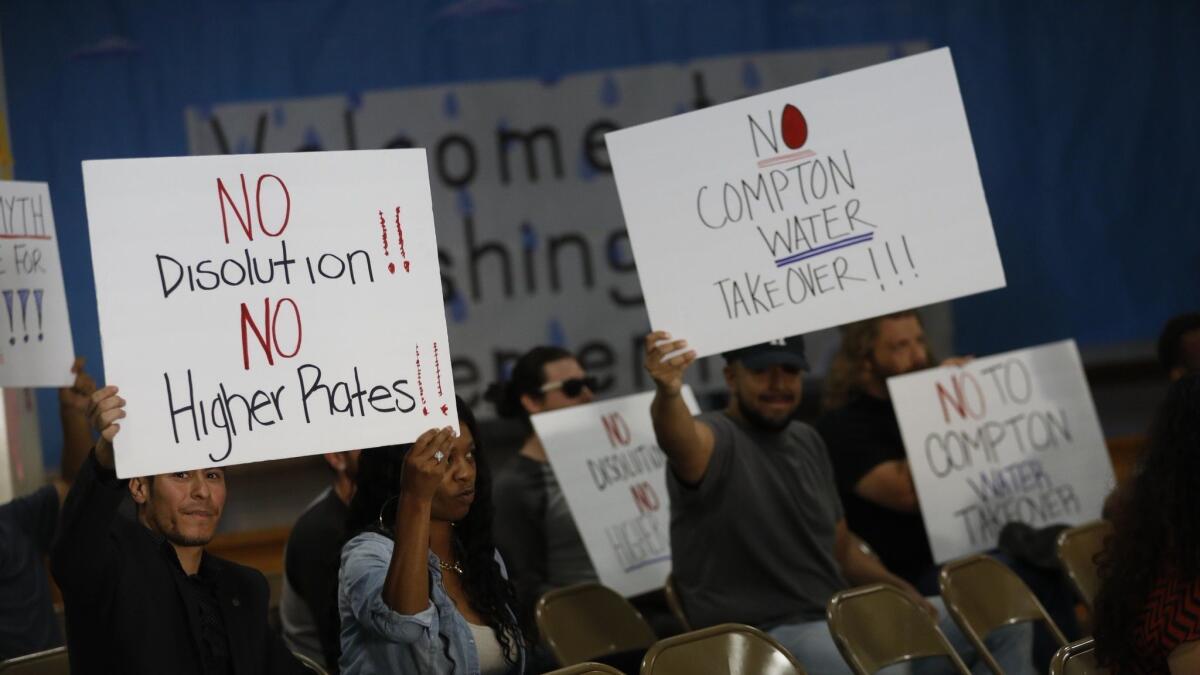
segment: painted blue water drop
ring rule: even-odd
[[[579,174],[581,179],[585,181],[591,181],[596,175],[596,171],[589,160],[586,150],[581,150],[580,155],[580,163]]]
[[[536,230],[529,221],[523,221],[520,227],[522,246],[523,250],[528,251],[533,251],[537,250],[539,243],[539,238]]]
[[[749,90],[757,90],[761,88],[762,84],[761,78],[758,70],[753,61],[748,61],[743,65],[742,72],[742,82],[745,88]]]
[[[553,318],[549,321],[548,328],[547,338],[550,345],[562,348],[566,348],[566,337],[565,332],[561,323],[557,318]]]
[[[459,189],[457,199],[457,204],[461,215],[468,216],[473,213],[473,201],[469,193],[466,189]]]
[[[459,102],[456,95],[453,91],[450,91],[445,94],[443,102],[443,112],[446,117],[450,119],[456,119],[459,114]]]
[[[467,304],[461,293],[457,293],[451,298],[449,303],[451,312],[451,317],[454,322],[459,323],[465,322],[468,316]]]
[[[620,102],[620,90],[615,80],[612,75],[606,75],[601,86],[600,97],[601,102],[607,107],[612,107],[616,105]]]
[[[272,118],[273,124],[277,127],[281,127],[285,125],[286,121],[286,112],[283,105],[275,105],[272,111]]]
[[[356,91],[347,92],[347,107],[349,110],[356,111],[362,107],[362,96],[360,92]]]
[[[248,154],[252,153],[250,141],[245,136],[239,137],[235,145],[235,154]]]

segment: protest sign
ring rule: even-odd
[[[537,414],[531,417],[601,583],[628,597],[661,588],[671,569],[670,532],[670,511],[666,489],[666,457],[657,445],[650,413],[654,391]],[[694,415],[700,410],[690,387],[684,387],[683,398]]]
[[[605,397],[635,393],[653,386],[643,367],[643,341],[649,325],[604,141],[605,132],[851,70],[929,49],[929,43],[918,41],[826,46],[800,50],[745,53],[534,76],[331,92],[319,96],[196,103],[184,109],[189,152],[195,155],[407,147],[428,147],[447,319],[452,342],[455,389],[483,418],[494,415],[482,396],[489,384],[505,377],[514,360],[536,343],[568,348],[598,380],[597,393]],[[702,359],[688,372],[698,393],[724,391],[720,361]],[[815,373],[838,344],[835,330],[806,336]],[[941,321],[926,324],[933,340],[948,341],[951,307],[936,305]]]
[[[0,298],[3,304],[0,320],[0,387],[69,387],[75,379],[69,370],[75,358],[55,226],[47,183],[0,181]]]
[[[605,136],[652,327],[687,339],[701,356],[1001,287],[1005,282],[949,50],[941,49],[611,133]]]
[[[126,477],[408,442],[430,427],[457,424],[425,154],[423,150],[370,151],[89,161],[83,167],[107,383],[120,386],[129,413],[116,443],[118,476]]]
[[[1114,474],[1075,342],[1063,341],[971,361],[962,367],[944,367],[892,378],[888,382],[935,560],[939,562],[994,548],[1004,524],[1017,520],[1037,528],[1058,523],[1077,524],[1099,518],[1104,500],[1115,485]]]

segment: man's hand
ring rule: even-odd
[[[687,340],[672,340],[670,334],[664,331],[654,331],[645,338],[645,356],[644,367],[654,381],[659,392],[673,396],[678,394],[682,388],[685,371],[697,358],[695,351],[691,350],[664,360],[663,356],[685,349],[687,345]]]
[[[449,467],[449,459],[453,443],[457,435],[450,426],[440,429],[431,429],[425,432],[417,439],[405,458],[401,476],[401,494],[431,502]]]
[[[85,361],[84,357],[77,357],[70,370],[76,376],[72,387],[63,387],[58,390],[60,406],[64,412],[71,412],[86,416],[89,408],[91,395],[96,392],[97,386],[94,380],[84,369]]]
[[[124,408],[126,401],[118,395],[118,387],[109,385],[91,394],[88,414],[93,428],[99,433],[99,438],[96,444],[95,454],[98,462],[107,469],[114,469],[115,463],[112,443],[121,426],[116,421],[126,417]]]
[[[974,360],[974,355],[967,355],[965,356],[961,356],[949,357],[942,361],[940,365],[943,367],[962,367]]]

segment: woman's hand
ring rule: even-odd
[[[453,443],[457,435],[451,427],[445,427],[441,429],[430,429],[418,437],[405,459],[401,474],[401,484],[400,489],[402,494],[428,501],[432,500],[448,469],[448,461]]]

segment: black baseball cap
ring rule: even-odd
[[[722,353],[727,363],[740,362],[746,367],[752,370],[764,370],[775,365],[788,365],[805,370],[810,369],[807,361],[803,336],[798,335]]]

